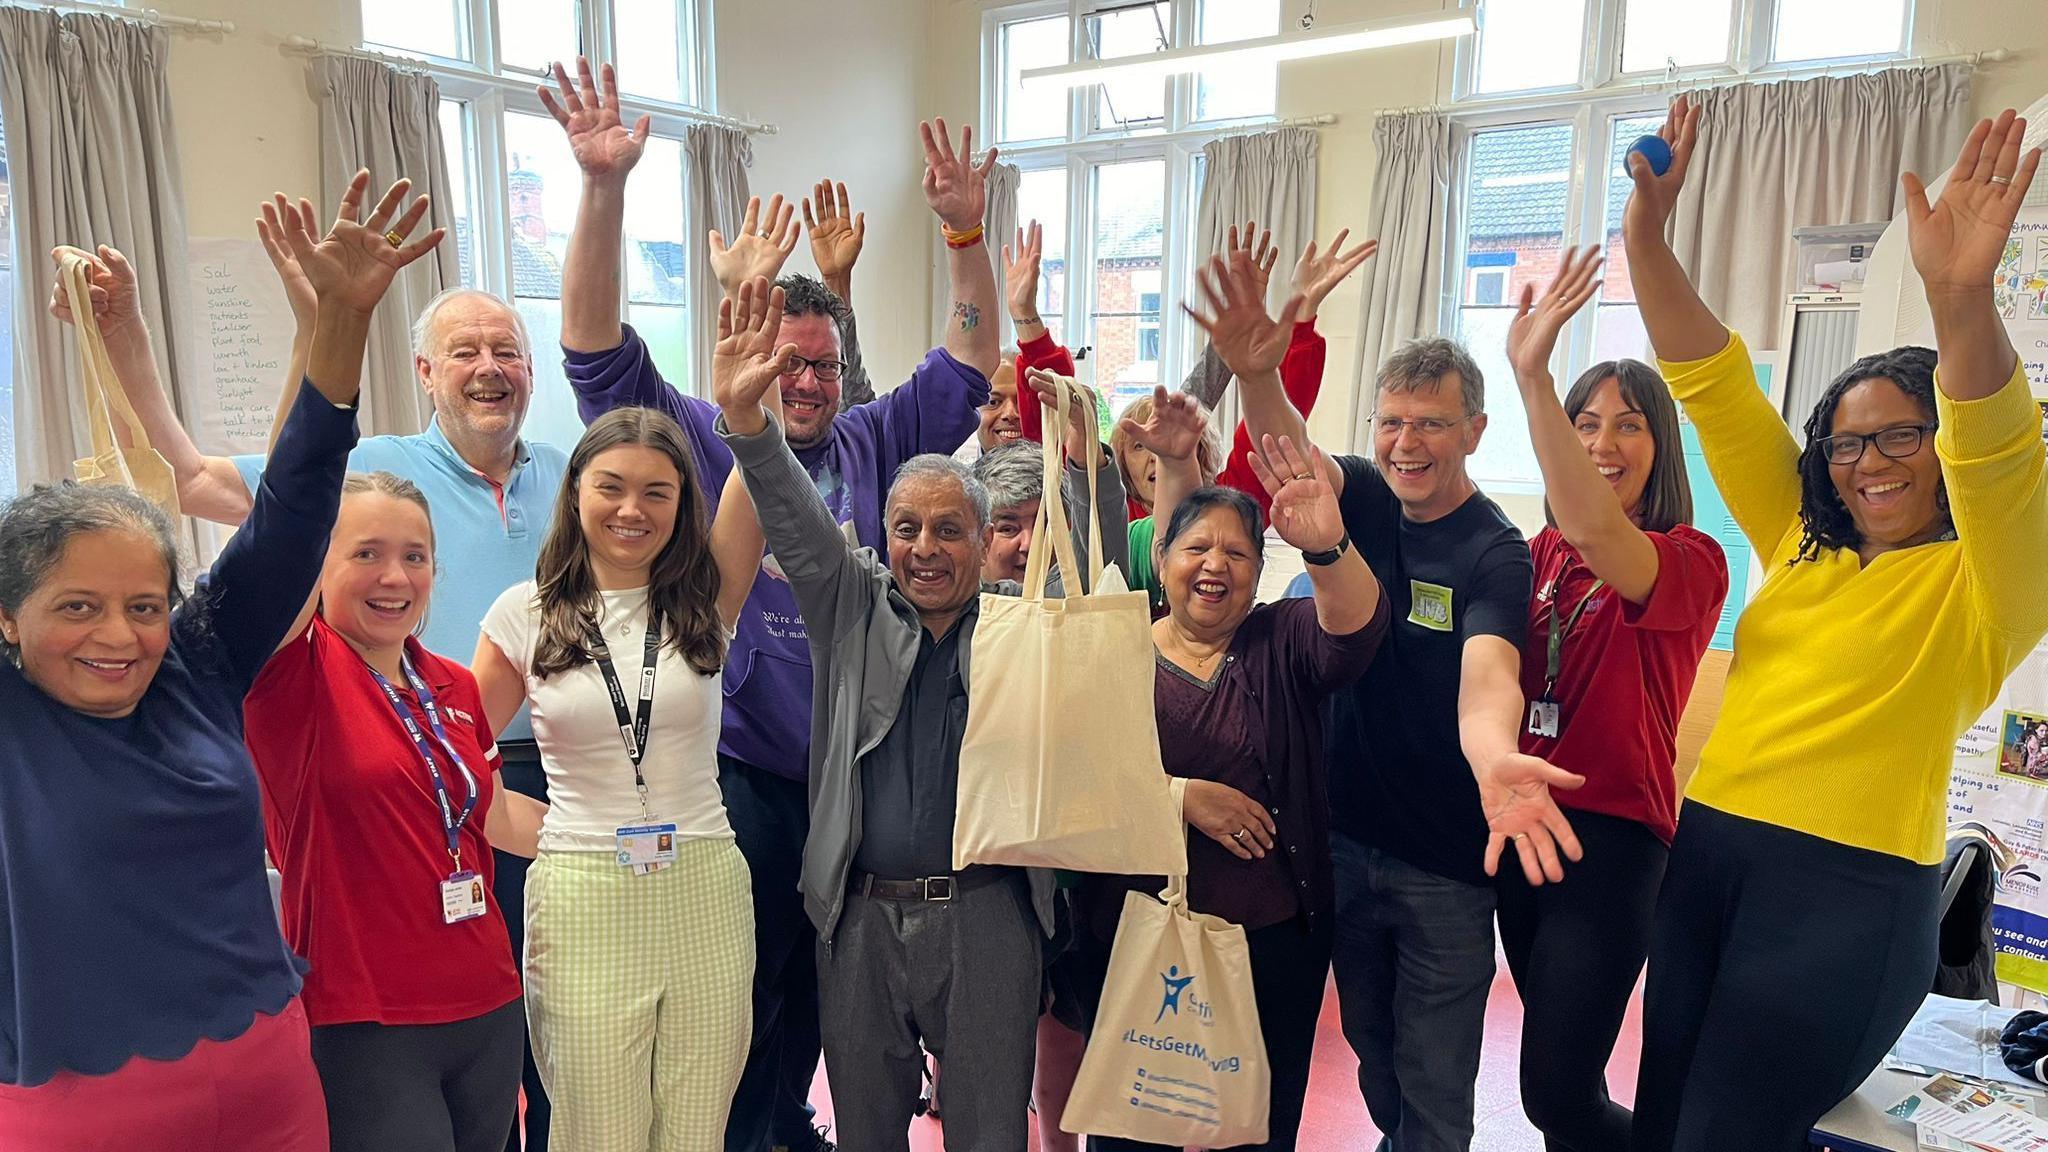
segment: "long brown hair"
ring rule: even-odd
[[[1574,425],[1601,385],[1614,378],[1624,406],[1643,415],[1653,442],[1654,456],[1636,515],[1637,524],[1643,531],[1666,533],[1679,524],[1692,525],[1694,512],[1677,408],[1662,377],[1651,365],[1630,358],[1599,363],[1586,370],[1572,385],[1562,404]],[[1547,524],[1556,525],[1547,498],[1544,505]]]
[[[547,538],[538,559],[536,602],[542,625],[532,661],[532,674],[542,679],[592,661],[587,639],[601,612],[601,599],[580,519],[580,479],[596,456],[619,446],[644,446],[660,452],[676,467],[680,484],[674,534],[655,559],[650,574],[650,603],[663,631],[663,646],[678,652],[698,673],[708,675],[720,671],[726,654],[725,634],[717,610],[721,579],[711,550],[707,500],[683,431],[672,418],[652,408],[617,408],[592,423],[572,451]]]

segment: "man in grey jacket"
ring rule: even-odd
[[[847,542],[756,394],[720,393],[720,432],[743,473],[772,550],[791,584],[808,629],[814,679],[810,780],[812,821],[800,878],[806,908],[818,931],[821,1020],[840,1143],[850,1149],[903,1148],[922,1080],[921,1043],[945,1064],[948,1146],[958,1152],[1024,1148],[1044,942],[1054,926],[1054,884],[1048,871],[981,866],[954,872],[951,857],[960,746],[966,722],[970,653],[991,529],[987,492],[966,466],[939,454],[914,457],[894,477],[884,513],[887,558]],[[1098,479],[1098,507],[1122,508],[1121,486]],[[1062,486],[1086,508],[1086,473],[1070,468]],[[1105,540],[1124,538],[1121,516],[1105,527]]]

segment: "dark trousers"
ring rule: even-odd
[[[1632,1115],[1608,1096],[1604,1073],[1648,949],[1654,910],[1668,855],[1667,847],[1645,824],[1617,817],[1569,809],[1565,812],[1585,851],[1582,861],[1567,864],[1564,882],[1530,886],[1511,851],[1503,857],[1498,881],[1500,937],[1524,1008],[1520,1061],[1521,1098],[1529,1121],[1544,1134],[1549,1152],[1629,1152]]]
[[[1267,1143],[1242,1148],[1286,1152],[1294,1150],[1309,1080],[1317,1023],[1327,987],[1333,944],[1333,927],[1326,913],[1314,928],[1305,928],[1299,918],[1246,932],[1254,995],[1271,1078]],[[1167,1147],[1115,1137],[1089,1137],[1090,1152],[1149,1152]]]
[[[1930,989],[1937,958],[1938,868],[1721,812],[1694,801],[1684,807],[1653,923],[1634,1137],[1637,1152],[1694,1152],[1739,1148],[1749,1152],[1792,1152],[1806,1147],[1809,1130],[1822,1114],[1856,1089],[1898,1037]]]
[[[1370,1115],[1385,1135],[1381,1147],[1396,1152],[1466,1152],[1474,1131],[1475,1090],[1484,1031],[1486,1001],[1495,972],[1493,886],[1468,884],[1432,873],[1340,834],[1332,833],[1337,912],[1333,965],[1345,1035],[1360,1060],[1359,1081]]]
[[[319,1026],[311,1029],[311,1055],[323,1083],[332,1152],[499,1152],[514,1124],[519,1078],[518,1037],[526,1031],[523,1002],[516,1000],[481,1017],[440,1025],[387,1025],[367,1022]]]
[[[726,1131],[727,1152],[767,1152],[772,1147],[806,1150],[817,1142],[809,1096],[821,1055],[815,937],[799,888],[803,851],[809,828],[808,785],[721,755],[719,778],[728,817],[750,871],[756,952],[753,982],[753,1030],[746,1063],[734,1096]]]
[[[551,1111],[526,1030],[522,1025],[519,1041],[524,1054],[520,1083],[525,1099],[523,1144],[521,1125],[515,1124],[503,1149],[509,1152],[547,1152]],[[513,956],[523,970],[525,883],[529,859],[494,850],[494,894],[507,925]],[[545,802],[547,798],[545,777],[536,745],[531,741],[500,740],[498,746],[503,762],[501,778],[508,789]]]

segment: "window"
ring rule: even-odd
[[[1040,317],[1056,341],[1065,345],[1065,325],[1067,253],[1068,175],[1064,168],[1022,172],[1020,179],[1018,198],[1018,219],[1022,224],[1036,219],[1041,227],[1041,256],[1038,304]]]
[[[1772,55],[1775,61],[1800,61],[1824,58],[1878,55],[1899,52],[1907,37],[1906,21],[1908,9],[1907,0],[1779,0]]]
[[[1665,0],[1628,0],[1623,16],[1622,71],[1628,73],[1663,71],[1666,67],[1687,67],[1718,63],[1728,59],[1734,0],[1694,0],[1681,4]]]
[[[1090,17],[1085,21],[1088,56],[1099,61],[1151,53],[1171,47],[1171,5],[1163,0],[1150,5],[1119,9]],[[1163,121],[1166,114],[1166,80],[1137,78],[1096,85],[1096,129],[1109,129]]]
[[[1273,114],[1277,104],[1277,65],[1270,63],[1236,64],[1198,74],[1195,119],[1204,121]],[[1280,32],[1280,0],[1212,0],[1201,7],[1198,43],[1211,45],[1272,36]]]
[[[11,188],[4,135],[0,135],[0,499],[11,498],[16,492],[16,463],[12,375],[14,327],[13,320],[13,268],[11,262]]]
[[[1098,165],[1094,170],[1093,264],[1090,340],[1097,387],[1108,395],[1112,415],[1161,382],[1158,339],[1164,248],[1165,162],[1150,160]],[[1149,356],[1142,331],[1149,330]]]
[[[567,58],[569,45],[579,46],[576,0],[497,0],[499,43],[499,59],[506,68],[543,75],[555,60]]]
[[[1023,70],[1068,63],[1070,22],[1066,15],[1010,22],[1000,26],[1000,50],[1004,83],[1001,101],[1001,140],[1010,141],[1063,137],[1067,134],[1068,98],[1066,89],[1043,87],[1025,90],[1019,77]]]
[[[1567,85],[1578,81],[1583,40],[1584,0],[1486,0],[1481,9],[1482,24],[1478,38],[1478,91],[1489,94]]]
[[[465,103],[443,98],[438,109],[450,182],[451,214],[453,218],[452,233],[447,242],[455,247],[458,257],[458,284],[476,286],[481,284],[477,254],[476,216],[472,191],[475,179],[471,162],[475,153],[474,137],[469,128],[469,112]]]
[[[455,60],[470,60],[464,10],[467,6],[459,0],[362,0],[363,38],[366,45]]]

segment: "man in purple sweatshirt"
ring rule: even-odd
[[[809,640],[792,591],[769,555],[746,603],[726,664],[720,781],[731,822],[752,873],[757,948],[752,1049],[729,1116],[728,1152],[808,1152],[826,1144],[806,1100],[820,1053],[813,929],[804,910],[797,882],[809,823],[807,773],[812,706]],[[779,282],[788,295],[781,338],[798,348],[781,381],[787,440],[836,518],[865,546],[885,549],[881,507],[899,464],[923,452],[949,453],[975,430],[999,356],[998,293],[988,250],[978,237],[985,209],[985,177],[994,152],[978,167],[971,162],[967,129],[956,153],[941,122],[923,127],[926,199],[948,235],[951,299],[943,347],[933,349],[904,384],[869,403],[841,411],[845,303],[816,280],[791,275]],[[622,404],[658,407],[676,418],[690,438],[705,490],[718,492],[734,461],[712,426],[719,409],[661,379],[644,341],[620,318],[623,216],[627,176],[641,155],[649,123],[644,119],[630,132],[621,122],[612,70],[607,65],[601,91],[582,60],[576,85],[557,70],[558,95],[543,91],[583,173],[582,194],[565,261],[562,300],[565,369],[586,422]],[[766,232],[713,242],[721,282],[778,271],[793,243],[776,244]]]

